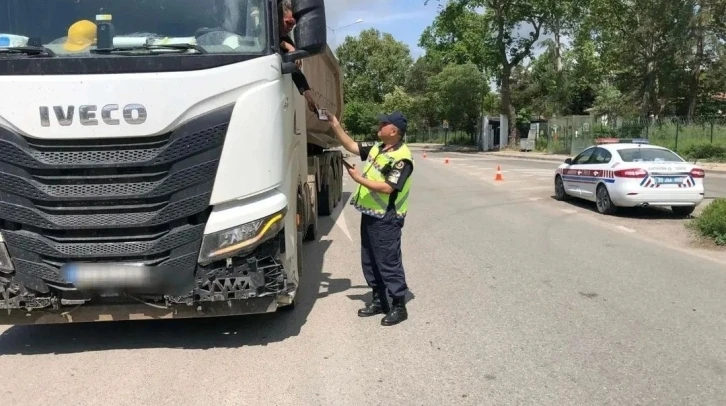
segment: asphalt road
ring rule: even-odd
[[[403,255],[413,298],[408,303],[410,319],[395,327],[380,327],[379,317],[360,319],[354,314],[368,294],[359,266],[358,214],[348,205],[339,205],[333,218],[323,220],[321,241],[308,244],[305,254],[306,272],[300,305],[294,312],[261,316],[193,321],[130,322],[107,324],[0,327],[0,363],[3,372],[2,405],[180,405],[392,405],[726,405],[726,262],[675,247],[620,224],[628,218],[601,219],[588,209],[551,200],[551,189],[538,189],[538,163],[504,164],[505,183],[493,183],[492,165],[502,161],[457,155],[446,165],[439,155],[423,159],[417,154],[411,209],[404,232]],[[350,192],[354,183],[347,179],[346,188]]]

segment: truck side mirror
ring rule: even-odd
[[[294,52],[283,54],[283,61],[288,63],[315,55],[323,52],[327,44],[327,35],[325,11],[324,0],[293,0],[293,14],[297,22],[295,30],[296,32],[296,49]]]

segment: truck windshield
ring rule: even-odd
[[[266,15],[266,0],[0,0],[0,48],[19,47],[9,52],[0,53],[0,57],[11,54],[13,58],[22,57],[22,50],[35,47],[48,49],[53,57],[63,58],[68,57],[100,58],[108,57],[109,53],[97,53],[98,44],[111,44],[102,47],[126,51],[137,50],[155,53],[172,52],[176,54],[257,54],[266,53],[268,48],[268,29]],[[113,30],[108,30],[108,23],[112,24]],[[25,52],[25,56],[32,57],[32,53]]]

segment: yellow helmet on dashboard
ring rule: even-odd
[[[96,42],[97,30],[96,24],[88,20],[80,20],[73,24],[69,27],[66,41],[63,45],[63,48],[68,51],[75,52],[84,50]]]

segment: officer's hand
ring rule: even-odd
[[[332,127],[338,127],[340,124],[337,118],[334,114],[329,114],[328,117],[329,122]]]
[[[347,168],[348,173],[351,177],[352,179],[357,180],[360,176],[359,172],[358,171],[355,166],[354,164],[352,168]]]

